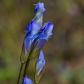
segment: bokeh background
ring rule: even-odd
[[[45,10],[44,14],[43,22],[52,22],[54,25],[53,34],[52,38],[48,40],[42,49],[44,53],[46,62],[45,71],[39,83],[40,84],[84,84],[84,0],[0,0],[0,84],[16,84],[19,72],[20,66],[20,56],[22,48],[23,38],[24,40],[25,35],[24,31],[28,22],[32,20],[34,12],[34,4],[38,3],[39,1],[44,3],[44,7],[46,8],[46,12]],[[32,59],[30,63],[28,73],[28,77],[32,79],[33,82],[34,80],[35,64],[37,57],[33,59]]]

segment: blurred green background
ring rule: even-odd
[[[42,49],[44,53],[46,62],[45,71],[39,83],[40,84],[84,84],[84,0],[0,0],[0,84],[16,84],[19,72],[20,64],[20,56],[22,48],[23,38],[24,40],[25,35],[24,31],[28,22],[32,20],[34,12],[34,4],[38,3],[39,1],[44,3],[44,7],[46,8],[46,12],[45,10],[44,14],[43,22],[52,22],[54,25],[53,34],[52,38],[48,40]],[[28,77],[32,79],[32,81],[34,80],[35,64],[37,57],[36,58],[31,60],[29,67],[28,73]]]

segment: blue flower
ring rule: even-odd
[[[39,32],[39,28],[38,24],[34,21],[30,21],[26,27],[25,33],[26,32],[27,34],[29,32],[33,35]]]
[[[26,77],[24,77],[22,81],[22,84],[33,84],[31,80],[32,79],[30,79]]]
[[[40,50],[36,64],[36,69],[35,78],[35,82],[38,83],[44,71],[45,63],[44,56],[42,50]]]
[[[39,12],[43,13],[46,9],[44,7],[44,3],[39,2],[39,3],[33,5],[35,5],[34,14],[34,15],[38,12]]]
[[[31,52],[31,56],[29,57],[30,59],[36,56],[39,52],[42,47],[45,43],[47,40],[48,42],[48,38],[52,38],[50,36],[52,35],[53,25],[51,22],[48,22],[44,23],[43,27],[41,29],[43,18],[43,12],[45,11],[44,4],[40,2],[36,4],[33,5],[35,5],[34,14],[34,19],[33,17],[32,21],[30,21],[26,27],[26,31],[25,29],[26,34],[23,42],[22,52],[21,56],[21,60],[23,60],[23,62],[26,62],[26,60],[28,57],[30,52]]]
[[[44,56],[42,50],[40,50],[36,64],[36,65],[37,70],[38,76],[45,65],[45,63]]]
[[[29,22],[29,24],[27,26],[26,31],[29,31],[25,36],[23,43],[25,50],[25,54],[26,54],[31,46],[32,43],[37,36],[38,31],[39,33],[39,28],[38,24],[34,21],[33,21]]]
[[[38,31],[39,33],[39,28],[38,24],[34,21],[30,21],[27,26],[25,31],[26,33],[23,43],[22,51],[21,56],[21,61],[22,63],[26,62],[26,61],[28,57],[28,55],[27,54],[30,48],[31,47],[34,40],[37,36]]]
[[[35,5],[34,14],[34,18],[32,20],[38,23],[39,27],[40,28],[41,28],[43,20],[43,13],[46,9],[44,7],[44,3],[39,2],[39,3],[33,5]]]
[[[38,42],[36,49],[37,50],[43,46],[46,41],[48,41],[48,37],[49,39],[52,34],[53,26],[54,25],[50,22],[47,22],[46,24],[45,22],[43,26],[41,30],[40,28],[40,33],[39,31],[38,36],[34,41],[34,45]]]
[[[53,36],[52,32],[53,28],[53,24],[51,22],[48,22],[44,23],[44,24],[41,30],[40,29],[41,33],[39,34],[40,38],[40,39],[44,39],[48,40],[48,37],[49,39],[52,34]]]

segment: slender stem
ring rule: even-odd
[[[23,64],[21,64],[20,70],[17,82],[17,84],[19,84],[19,82],[22,70],[23,66]]]
[[[25,66],[23,77],[25,77],[27,74],[29,64],[30,60],[31,59],[28,59]]]

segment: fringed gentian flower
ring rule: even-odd
[[[26,54],[30,47],[32,43],[37,36],[38,31],[39,33],[39,28],[38,24],[34,21],[30,21],[32,22],[29,22],[28,26],[30,26],[26,28],[26,31],[30,31],[25,35],[25,38],[23,42],[23,43],[25,50],[25,54]]]
[[[36,4],[33,5],[35,5],[34,14],[34,18],[32,20],[36,22],[37,24],[38,22],[39,28],[41,28],[43,20],[43,12],[47,9],[44,8],[44,4],[40,2]]]
[[[50,22],[43,23],[45,24],[43,26],[42,29],[41,29],[43,18],[43,12],[45,11],[44,4],[39,2],[38,4],[35,4],[34,15],[33,21],[35,21],[39,26],[40,30],[38,34],[37,35],[37,39],[36,37],[33,43],[33,47],[34,46],[37,44],[36,48],[35,46],[36,49],[33,49],[36,51],[32,52],[32,53],[30,57],[29,56],[30,59],[36,56],[39,52],[42,47],[47,40],[48,42],[48,37],[49,39],[52,34],[53,26],[54,25]]]
[[[53,26],[54,25],[50,22],[47,22],[46,24],[45,22],[42,28],[41,30],[40,28],[40,33],[39,33],[37,38],[35,40],[35,44],[34,45],[38,42],[36,49],[37,50],[43,46],[46,41],[48,41],[48,37],[49,39],[52,34]]]
[[[39,33],[39,28],[38,24],[34,21],[30,21],[27,26],[25,31],[26,33],[23,43],[23,45],[21,57],[21,61],[22,63],[26,62],[27,58],[28,58],[28,54],[27,54],[29,49],[30,49],[31,46],[34,40],[37,36],[38,31]]]
[[[37,44],[35,52],[43,46],[46,41],[48,41],[48,38],[52,38],[50,36],[52,35],[53,25],[51,22],[47,22],[46,24],[45,22],[42,28],[42,30],[41,28],[39,34],[38,32],[38,37],[34,40],[33,45],[34,46],[38,41],[38,44]]]
[[[22,81],[22,84],[33,84],[31,80],[32,79],[30,79],[26,77],[24,77]]]
[[[30,21],[26,27],[25,33],[26,33],[23,43],[21,57],[21,64],[22,62],[19,75],[18,79],[17,84],[19,84],[19,81],[21,74],[23,66],[23,63],[26,63],[25,66],[23,77],[24,77],[22,81],[22,84],[32,84],[32,83],[31,79],[30,79],[24,76],[28,75],[27,74],[27,72],[29,61],[30,59],[36,57],[34,56],[38,55],[38,58],[36,64],[36,68],[35,79],[35,83],[37,84],[39,81],[44,71],[45,63],[44,57],[43,53],[41,49],[45,42],[49,40],[47,39],[52,37],[49,37],[52,35],[53,25],[51,22],[48,22],[44,23],[43,27],[42,28],[43,16],[43,12],[45,11],[44,4],[39,2],[40,3],[34,4],[35,6],[34,12],[34,16],[32,20],[33,21]],[[38,54],[39,52],[39,56]]]
[[[25,31],[26,33],[25,38],[23,42],[23,47],[22,52],[23,50],[21,57],[21,59],[22,63],[26,62],[26,58],[27,59],[29,54],[29,49],[31,50],[32,49],[33,49],[33,53],[32,51],[30,58],[29,56],[29,60],[30,59],[36,56],[39,52],[42,47],[47,40],[48,42],[48,37],[49,39],[52,34],[53,26],[54,25],[50,22],[44,23],[43,27],[41,29],[43,18],[43,12],[45,11],[44,4],[39,2],[38,4],[34,4],[35,6],[34,13],[34,17],[31,22],[29,22],[27,26]],[[33,48],[36,44],[36,47],[34,49]],[[30,48],[32,46],[33,46],[31,49]]]
[[[35,82],[38,83],[44,71],[45,63],[44,56],[42,50],[40,50],[36,64],[36,69],[35,78]]]
[[[32,44],[32,43],[37,36],[37,34],[42,25],[43,19],[43,12],[45,11],[44,4],[39,2],[38,4],[34,4],[35,6],[34,13],[34,17],[31,22],[30,21],[26,27],[25,33],[26,32],[25,38],[23,42],[23,44],[21,56],[21,62],[24,63],[25,63],[27,59],[29,54],[29,50]]]

